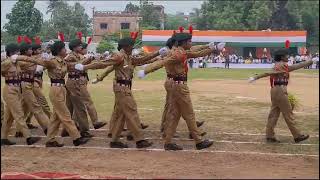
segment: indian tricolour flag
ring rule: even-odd
[[[203,44],[211,42],[226,42],[227,46],[234,47],[285,47],[285,41],[288,40],[290,41],[290,47],[304,47],[306,44],[306,31],[252,31],[215,31],[211,30],[205,31],[200,31],[194,30],[193,33],[192,42],[195,44]],[[142,34],[142,41],[143,45],[148,46],[164,46],[167,39],[171,37],[173,33],[173,30],[144,30]]]

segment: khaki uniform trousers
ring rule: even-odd
[[[80,90],[84,84],[85,85],[82,80],[74,80],[68,79],[66,84],[67,90],[67,106],[71,114],[72,118],[76,123],[80,130],[80,132],[85,132],[89,131],[89,126],[86,108],[82,100],[81,94],[81,90]]]
[[[284,118],[286,123],[294,138],[298,138],[301,134],[299,130],[297,129],[291,105],[288,99],[287,86],[278,86],[278,85],[271,88],[271,101],[272,103],[268,118],[266,129],[266,137],[269,138],[274,138],[275,135],[274,130],[275,127],[279,118],[281,112]]]
[[[164,84],[165,89],[167,94],[166,95],[166,99],[164,109],[162,116],[160,130],[163,131],[165,126],[165,124],[168,114],[169,104],[171,103],[170,96],[170,95],[172,84],[173,81],[167,79]]]
[[[46,99],[45,95],[43,94],[42,89],[37,83],[34,83],[33,91],[36,98],[38,102],[42,108],[43,111],[47,116],[49,120],[51,116],[51,112],[50,107],[47,100]],[[27,124],[31,124],[32,117],[35,115],[31,112],[30,112],[26,115],[27,117],[26,122]],[[20,131],[18,128],[17,131]]]
[[[170,96],[171,102],[171,104],[169,104],[169,108],[164,132],[165,134],[165,144],[171,143],[171,140],[175,133],[181,116],[184,118],[187,124],[188,129],[196,143],[200,143],[201,141],[200,131],[198,130],[195,119],[195,115],[194,113],[189,90],[187,84],[176,84],[174,81],[172,84]]]
[[[71,118],[70,112],[69,111],[66,105],[66,96],[67,92],[65,87],[61,86],[51,86],[49,94],[49,97],[53,107],[53,112],[51,117],[49,126],[48,131],[48,141],[51,142],[56,141],[55,137],[58,133],[60,124],[64,124],[63,125],[69,134],[72,138],[74,140],[80,137],[80,134],[77,129],[75,123]]]
[[[2,100],[2,97],[1,100],[1,127],[4,119],[4,104]]]
[[[97,122],[98,122],[98,115],[95,107],[89,92],[87,86],[87,79],[85,85],[81,85],[80,88],[81,97],[82,101],[84,104],[91,120],[93,124]]]
[[[27,84],[23,84],[21,85],[22,87],[23,107],[25,111],[25,119],[27,118],[28,114],[27,112],[32,112],[37,121],[42,128],[43,130],[47,129],[48,124],[49,120],[48,116],[43,112],[42,107],[38,101],[33,91],[33,85],[30,85],[28,82]]]
[[[24,117],[24,113],[22,105],[22,96],[20,86],[11,86],[5,85],[3,89],[3,97],[4,101],[6,104],[4,115],[4,120],[1,129],[1,139],[7,139],[14,119],[16,123],[16,127],[20,129],[26,139],[30,137],[30,132],[26,124],[25,118]]]
[[[132,93],[129,87],[121,86],[114,84],[115,101],[115,105],[114,112],[115,110],[114,121],[111,129],[112,137],[112,142],[115,142],[119,140],[119,137],[123,129],[126,122],[126,124],[135,141],[139,141],[144,139],[143,138],[141,126],[136,103],[132,95]]]

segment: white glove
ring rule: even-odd
[[[51,55],[47,53],[43,53],[42,52],[41,57],[46,61],[51,59]]]
[[[217,50],[221,51],[222,49],[223,51],[224,46],[225,48],[226,43],[222,42],[221,42],[217,44]]]
[[[137,76],[141,79],[145,77],[146,76],[144,70],[139,70],[137,74]]]
[[[160,56],[163,57],[167,55],[169,51],[167,47],[164,47],[160,49],[159,52]]]
[[[13,55],[10,57],[13,63],[16,63],[16,58],[17,60],[18,55]]]
[[[92,84],[96,84],[100,81],[96,78],[92,80]]]
[[[208,46],[209,46],[210,49],[214,50],[216,47],[214,43],[215,42],[210,42]]]
[[[144,64],[143,66],[142,64],[142,66],[144,70],[147,65],[148,67],[148,64]]]
[[[80,64],[76,64],[75,67],[76,70],[83,71],[84,69],[84,65]]]
[[[132,52],[132,56],[136,56],[140,54],[140,50],[136,49],[133,49]]]
[[[39,65],[37,65],[36,68],[36,72],[42,73],[44,68],[43,66]]]
[[[250,84],[251,83],[254,82],[256,79],[254,77],[250,77],[248,80]]]

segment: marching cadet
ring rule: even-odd
[[[73,120],[75,120],[80,131],[81,136],[86,137],[94,137],[89,132],[89,126],[86,108],[85,102],[84,104],[83,100],[83,91],[86,91],[87,87],[87,73],[84,71],[79,71],[73,68],[73,64],[77,63],[81,63],[86,64],[90,63],[92,59],[81,59],[80,54],[82,50],[82,43],[80,39],[75,39],[70,41],[69,48],[72,52],[67,56],[65,60],[68,65],[68,78],[66,83],[67,93],[67,105],[70,112]],[[65,130],[63,131],[62,136],[66,136]],[[98,119],[96,117],[94,121]]]
[[[183,148],[175,143],[171,142],[173,136],[176,130],[179,121],[181,116],[185,119],[189,130],[196,144],[196,147],[198,150],[210,147],[214,142],[207,140],[202,140],[198,129],[196,124],[194,111],[193,110],[189,89],[187,85],[187,75],[188,71],[187,58],[193,58],[200,57],[208,55],[217,50],[217,45],[216,47],[213,42],[209,44],[209,48],[204,50],[195,52],[191,51],[186,51],[191,48],[191,43],[192,35],[188,33],[179,33],[175,35],[175,39],[177,42],[177,47],[172,53],[159,63],[157,62],[146,67],[145,69],[138,72],[138,77],[143,77],[147,74],[156,70],[166,65],[168,66],[168,78],[173,81],[171,89],[170,98],[171,103],[169,106],[169,112],[170,116],[168,116],[164,130],[165,134],[164,141],[165,139],[164,148],[166,150],[182,150]],[[222,50],[224,43],[220,43],[222,44],[218,44],[218,49]]]
[[[37,67],[36,64],[28,62],[19,62],[19,63],[21,70],[21,85],[23,101],[23,106],[25,110],[25,117],[27,117],[27,112],[31,112],[34,116],[43,130],[45,134],[47,134],[47,130],[49,119],[49,118],[44,112],[34,93],[34,76]],[[29,57],[31,57],[33,52],[32,50],[32,46],[31,45],[26,43],[22,43],[20,46],[20,55],[25,55]],[[36,58],[35,56],[31,58]],[[16,129],[19,130],[19,128]]]
[[[2,123],[4,119],[4,104],[2,100],[2,96],[1,98],[1,126],[2,128]]]
[[[87,65],[78,64],[74,67],[79,70],[98,69],[107,68],[105,67],[114,65],[115,73],[115,78],[113,87],[115,95],[115,117],[116,119],[112,128],[112,139],[110,143],[110,148],[127,148],[127,145],[119,141],[119,137],[123,129],[125,123],[132,134],[136,143],[136,148],[145,148],[151,146],[152,144],[143,138],[143,135],[141,131],[141,127],[139,123],[140,122],[136,103],[132,95],[131,88],[133,75],[135,66],[143,64],[159,55],[159,54],[163,56],[167,53],[167,49],[165,48],[160,49],[158,52],[152,53],[148,55],[140,57],[135,57],[131,56],[133,47],[135,42],[133,38],[124,38],[119,40],[118,47],[119,53],[115,53],[107,62],[97,62]]]
[[[88,91],[87,86],[89,80],[87,72],[84,72],[87,78],[85,82],[85,86],[84,86],[81,88],[80,89],[81,95],[80,95],[87,110],[91,120],[94,128],[97,129],[98,129],[106,125],[108,123],[98,121],[98,115],[95,107],[91,97]],[[80,56],[82,60],[86,58],[83,56],[87,54],[87,48],[88,44],[84,43],[82,45],[82,49],[80,53]]]
[[[282,49],[275,52],[275,56],[274,59],[276,62],[273,68],[273,72],[264,73],[250,78],[248,82],[252,82],[258,79],[265,77],[270,76],[271,92],[270,90],[271,96],[271,101],[272,105],[270,110],[266,127],[266,138],[267,142],[276,143],[281,142],[275,138],[274,128],[275,128],[281,112],[289,129],[291,132],[296,143],[303,141],[309,138],[309,135],[304,135],[297,129],[296,124],[291,105],[288,99],[287,87],[289,79],[289,72],[308,66],[312,64],[312,60],[306,61],[305,62],[288,66],[287,61],[288,63],[288,54],[287,50]]]
[[[17,60],[31,62],[43,66],[47,69],[49,78],[51,82],[51,86],[49,92],[49,97],[51,102],[53,106],[53,111],[49,125],[48,130],[48,139],[46,143],[46,147],[62,147],[64,144],[59,143],[56,138],[61,122],[73,140],[73,144],[76,146],[87,143],[89,139],[81,136],[76,127],[75,123],[72,119],[69,111],[66,105],[66,97],[67,91],[65,85],[65,76],[67,73],[67,68],[72,67],[66,63],[65,58],[67,54],[64,42],[60,41],[56,41],[51,47],[53,58],[47,57],[43,53],[42,58],[30,58],[26,56],[21,56],[17,57]]]
[[[164,109],[161,121],[160,130],[163,133],[165,124],[168,114],[169,105],[171,101],[170,100],[170,90],[172,85],[172,81],[171,80],[167,78],[164,84],[164,87],[166,91],[166,97]],[[173,35],[172,37],[167,40],[166,45],[169,49],[173,50],[175,49],[177,45]],[[191,50],[194,51],[199,51],[207,48],[209,46],[192,46]],[[204,121],[196,121],[197,127],[201,127],[204,123]],[[168,75],[168,66],[165,66],[167,75]],[[204,132],[200,134],[203,136],[207,133]],[[189,138],[192,139],[192,135],[190,134],[189,133]],[[165,135],[163,134],[163,138]],[[171,52],[173,52],[172,50]]]
[[[1,74],[5,79],[5,84],[3,90],[3,96],[6,106],[4,114],[4,118],[3,125],[1,128],[1,145],[14,145],[15,143],[8,140],[9,132],[13,122],[15,119],[16,127],[19,127],[25,138],[28,145],[31,145],[39,141],[42,138],[36,137],[30,137],[30,131],[27,126],[25,121],[23,108],[22,105],[22,96],[20,80],[21,80],[20,75],[21,70],[20,69],[19,62],[16,61],[17,54],[19,53],[19,45],[11,43],[5,47],[8,58],[1,62]]]

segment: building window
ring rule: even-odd
[[[121,23],[121,29],[130,29],[130,23]]]
[[[106,23],[101,23],[100,25],[100,29],[107,29],[108,28],[108,24]]]

